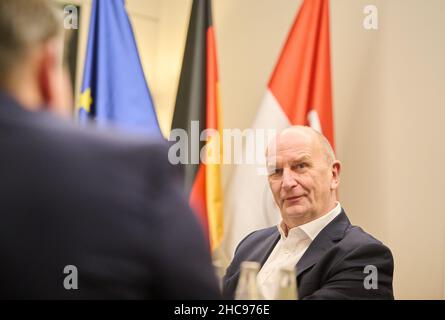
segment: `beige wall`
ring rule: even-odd
[[[394,249],[395,258],[398,263],[396,278],[397,288],[402,296],[409,298],[421,297],[430,298],[444,298],[445,280],[445,207],[442,197],[445,190],[445,150],[444,146],[445,130],[443,123],[445,112],[445,92],[443,76],[445,72],[445,44],[443,39],[445,2],[440,0],[416,1],[398,1],[390,1],[388,8],[388,25],[389,31],[384,40],[384,44],[387,49],[385,103],[387,116],[385,126],[387,137],[388,152],[387,156],[388,192],[389,198],[387,211],[388,223],[388,242]]]
[[[445,142],[445,126],[441,124],[445,118],[445,89],[442,77],[445,73],[445,45],[442,33],[445,28],[445,2],[441,0],[331,0],[331,33],[336,141],[338,157],[343,162],[341,201],[352,221],[385,242],[392,249],[395,259],[395,294],[398,299],[445,299],[445,207],[441,198],[445,185]],[[261,99],[281,46],[300,4],[300,0],[213,0],[225,128],[248,128]],[[191,0],[127,0],[142,59],[163,131],[167,135],[171,120],[191,4]],[[379,11],[379,30],[366,31],[362,26],[364,5],[375,4]],[[225,166],[224,177],[226,182],[232,168]]]

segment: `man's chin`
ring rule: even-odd
[[[285,209],[284,212],[285,215],[290,218],[295,218],[297,219],[306,216],[308,211],[304,206],[296,205]]]

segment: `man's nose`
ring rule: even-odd
[[[296,180],[295,173],[289,168],[284,168],[283,171],[283,177],[282,188],[286,190],[286,191],[291,189],[298,185],[297,178]]]

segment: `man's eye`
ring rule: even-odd
[[[307,164],[305,163],[301,163],[294,165],[295,170],[296,169],[300,169],[299,170],[303,169],[307,167]]]
[[[283,170],[284,169],[278,168],[273,168],[275,169],[270,169],[269,171],[269,175],[272,176],[278,176],[282,174]]]

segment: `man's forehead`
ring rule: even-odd
[[[302,162],[312,162],[312,155],[308,153],[304,152],[300,153],[296,152],[294,153],[284,154],[280,154],[276,156],[274,156],[268,157],[267,162],[268,165],[275,165],[273,164],[280,166],[287,164],[291,165]]]
[[[303,160],[311,160],[313,157],[313,153],[311,149],[309,148],[302,148],[298,149],[292,148],[288,148],[290,149],[277,149],[275,153],[273,152],[267,155],[267,161],[269,162],[273,161],[280,162],[293,162]]]
[[[278,141],[285,141],[298,139],[299,140],[306,141],[308,142],[313,140],[314,138],[314,133],[311,128],[307,127],[299,126],[295,127],[293,127],[285,129],[278,133],[276,137]]]
[[[314,146],[314,137],[312,133],[307,131],[300,128],[292,128],[290,129],[286,129],[281,132],[273,139],[271,141],[268,147],[268,156],[275,155],[279,155],[282,153],[302,151],[310,151]]]

